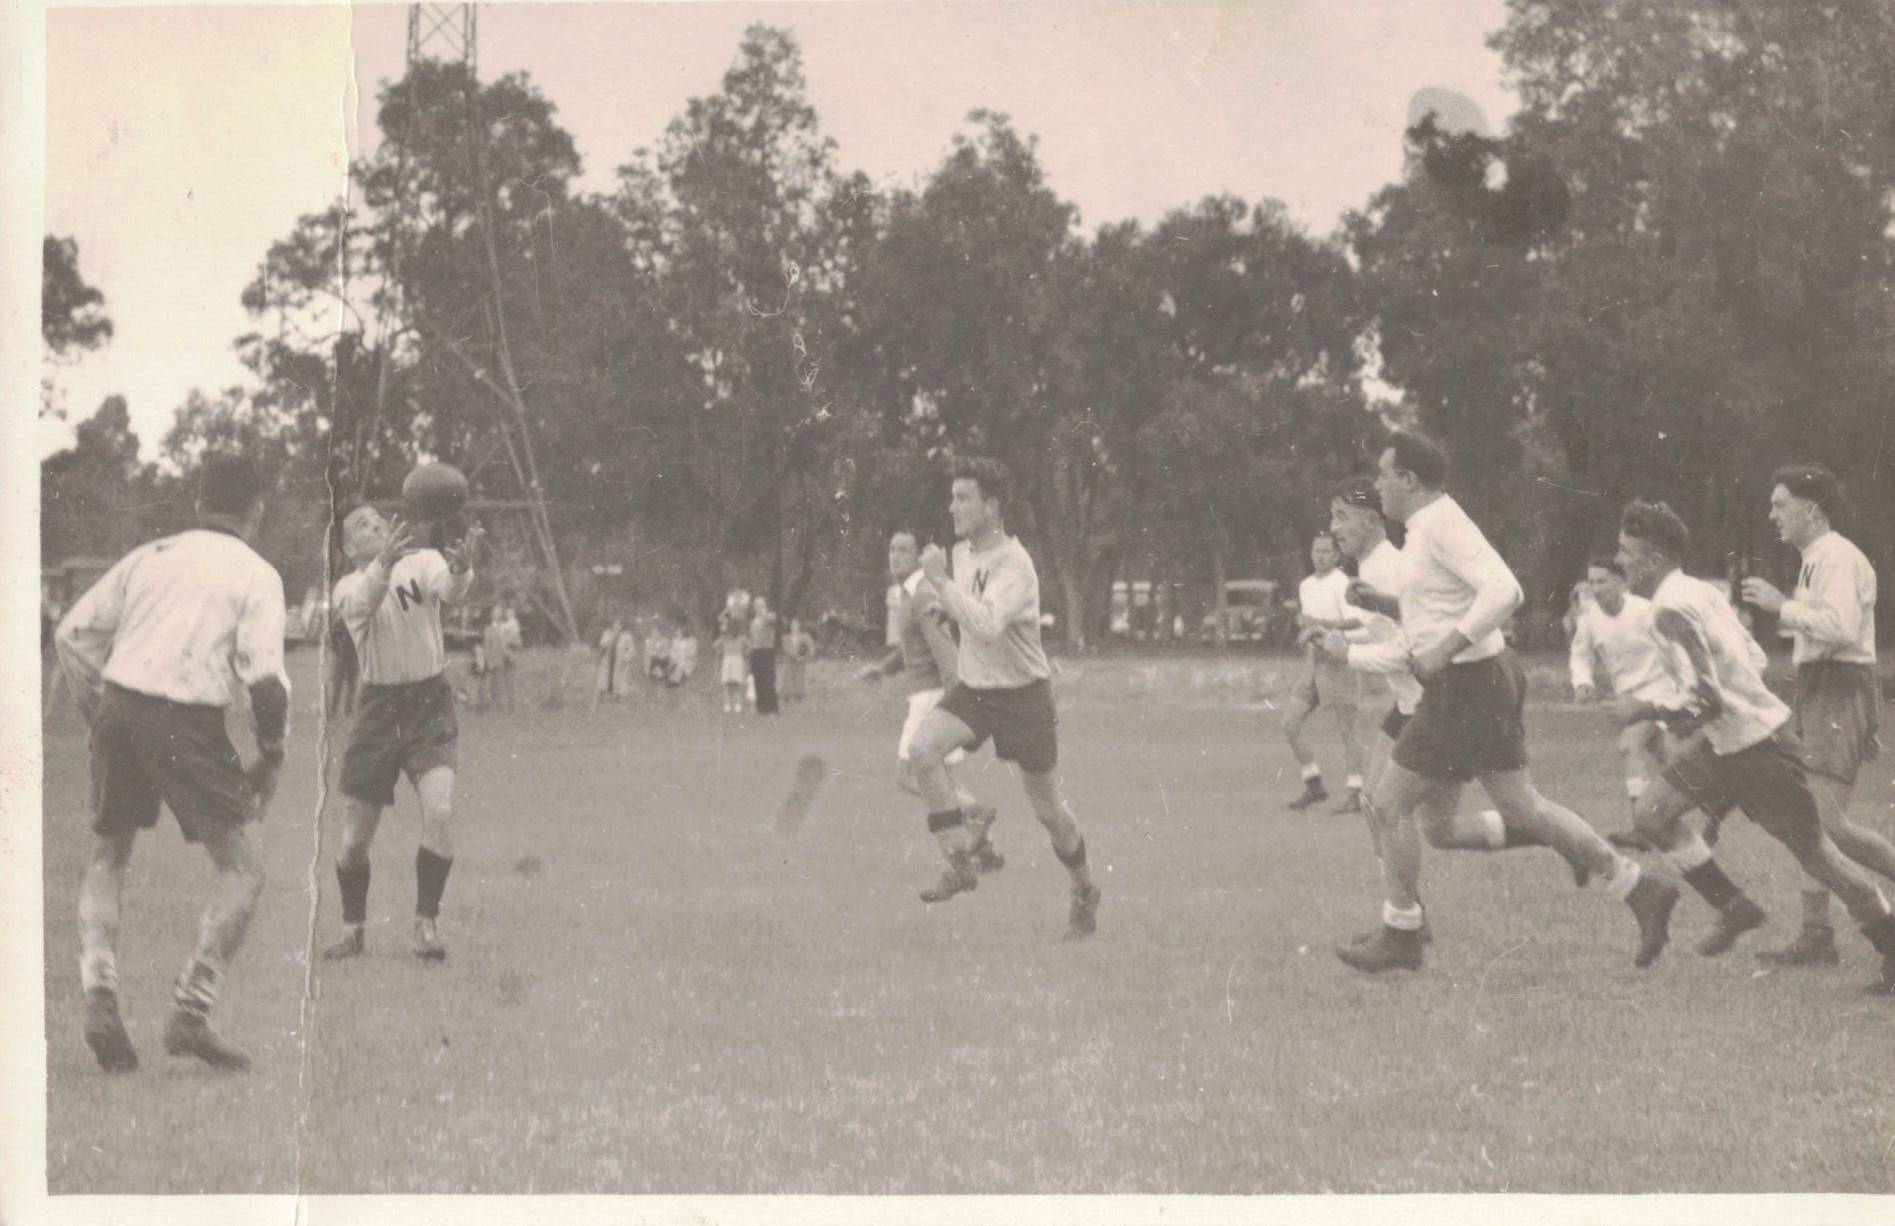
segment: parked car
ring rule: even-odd
[[[1228,580],[1224,585],[1224,623],[1220,631],[1216,609],[1206,615],[1200,626],[1200,636],[1207,641],[1261,643],[1267,640],[1279,619],[1277,600],[1278,583],[1265,579]]]

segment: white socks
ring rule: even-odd
[[[1421,928],[1423,920],[1423,909],[1418,905],[1407,908],[1401,908],[1385,900],[1382,910],[1382,918],[1385,926],[1402,931],[1413,932]]]

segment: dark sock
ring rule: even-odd
[[[366,903],[371,875],[369,862],[365,859],[358,868],[350,869],[338,863],[336,873],[341,895],[342,918],[345,924],[360,925],[365,923]]]
[[[1732,882],[1715,861],[1711,860],[1685,871],[1682,877],[1704,900],[1721,912],[1743,896],[1742,891]]]
[[[420,847],[416,857],[417,889],[416,914],[421,917],[432,919],[438,916],[439,905],[453,861],[451,857],[442,857],[425,847]]]
[[[957,808],[929,813],[927,819],[928,828],[930,832],[938,835],[942,832],[964,824],[965,820],[963,810]]]
[[[1504,835],[1504,847],[1509,849],[1518,848],[1551,846],[1545,840],[1530,832],[1503,823]]]

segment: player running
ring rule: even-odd
[[[1826,789],[1812,787],[1787,706],[1768,689],[1753,661],[1750,638],[1729,602],[1706,582],[1686,576],[1678,566],[1690,543],[1687,528],[1666,504],[1635,501],[1622,511],[1618,558],[1634,591],[1650,596],[1667,670],[1688,700],[1685,709],[1650,708],[1637,714],[1662,720],[1679,736],[1691,738],[1641,797],[1633,817],[1640,832],[1670,857],[1689,884],[1719,913],[1716,928],[1698,947],[1706,957],[1726,953],[1744,933],[1763,925],[1766,915],[1724,872],[1706,843],[1677,820],[1691,808],[1741,807],[1760,827],[1784,844],[1811,876],[1840,897],[1882,959],[1882,976],[1869,990],[1895,995],[1895,919],[1871,878],[1841,853],[1826,833],[1821,808],[1834,802]]]
[[[1421,702],[1422,687],[1409,669],[1409,651],[1398,621],[1384,613],[1355,603],[1359,595],[1379,593],[1397,596],[1405,585],[1406,568],[1402,553],[1388,538],[1379,496],[1371,482],[1361,479],[1346,482],[1332,494],[1330,532],[1343,552],[1356,561],[1358,577],[1344,593],[1351,619],[1360,623],[1352,629],[1325,629],[1321,641],[1324,650],[1358,672],[1383,677],[1394,701],[1379,727],[1387,743],[1377,751],[1365,778],[1371,789],[1386,761],[1387,752]]]
[[[458,548],[420,549],[413,527],[398,518],[390,522],[370,505],[354,509],[344,521],[345,550],[360,569],[340,581],[337,602],[361,657],[361,704],[342,763],[340,789],[348,801],[346,824],[336,864],[344,928],[342,937],[323,951],[327,959],[345,959],[362,955],[370,872],[369,850],[384,808],[393,803],[396,781],[405,773],[417,791],[422,809],[422,833],[416,856],[416,916],[413,952],[424,960],[439,961],[447,957],[436,927],[440,902],[453,861],[451,822],[458,734],[453,694],[444,674],[446,660],[441,621],[441,605],[464,600],[472,581],[471,561],[483,531],[474,524]]]
[[[119,1014],[116,951],[123,883],[139,829],[156,826],[161,803],[172,811],[187,841],[203,844],[217,871],[217,883],[200,923],[196,947],[176,983],[163,1045],[169,1054],[194,1056],[216,1067],[246,1071],[250,1058],[214,1031],[208,1021],[228,965],[242,944],[264,881],[262,865],[250,829],[275,794],[289,718],[289,686],[282,659],[286,613],[280,576],[248,544],[262,519],[262,485],[254,466],[239,457],[206,459],[199,481],[198,528],[146,544],[120,559],[66,614],[55,633],[59,662],[91,731],[93,829],[98,839],[79,894],[80,971],[87,1002],[84,1038],[107,1071],[133,1071],[139,1061]],[[261,757],[246,771],[227,735],[224,713],[245,689]]]
[[[1635,963],[1648,966],[1663,948],[1678,890],[1615,851],[1583,818],[1539,794],[1528,771],[1524,723],[1525,675],[1498,628],[1523,597],[1514,575],[1475,524],[1445,491],[1448,457],[1434,442],[1418,434],[1396,433],[1380,457],[1376,487],[1385,512],[1407,526],[1405,583],[1397,597],[1401,621],[1424,694],[1414,717],[1405,724],[1374,792],[1373,807],[1383,823],[1382,848],[1388,890],[1380,933],[1369,941],[1339,946],[1336,954],[1348,965],[1370,972],[1421,966],[1420,828],[1437,847],[1478,850],[1551,845],[1573,866],[1577,880],[1599,875],[1613,896],[1629,904],[1642,935]],[[1455,813],[1460,787],[1478,778],[1497,809],[1467,816]]]
[[[1010,496],[1011,475],[997,459],[968,458],[954,465],[950,509],[957,537],[950,578],[947,555],[934,544],[920,554],[923,579],[959,627],[958,680],[924,718],[910,745],[915,774],[930,808],[929,827],[940,837],[950,865],[934,895],[943,900],[979,884],[973,858],[974,839],[946,771],[946,758],[957,748],[975,749],[991,736],[997,756],[1016,763],[1035,816],[1050,833],[1054,852],[1070,874],[1072,895],[1066,939],[1081,939],[1095,932],[1100,892],[1089,872],[1085,842],[1054,772],[1057,762],[1056,714],[1050,681],[1051,669],[1041,643],[1039,585],[1033,562],[1019,541],[1006,533],[1002,514]]]
[[[934,591],[923,583],[916,537],[911,532],[899,531],[890,537],[888,561],[900,597],[894,622],[900,639],[880,660],[862,669],[858,676],[868,683],[900,671],[907,679],[907,712],[897,747],[897,786],[912,795],[923,797],[912,755],[913,740],[927,714],[938,706],[948,687],[956,682],[956,647],[949,634],[950,620]],[[988,832],[997,815],[994,808],[979,803],[965,783],[949,775],[972,838],[972,860],[977,873],[984,874],[1004,868],[1005,861],[991,843]],[[957,891],[945,881],[921,893],[923,902],[943,901]],[[951,865],[956,843],[949,832],[936,832]],[[951,768],[965,759],[965,752],[957,748],[945,758],[944,767]]]
[[[1350,630],[1330,629],[1322,631],[1321,648],[1357,672],[1384,678],[1393,702],[1380,724],[1380,735],[1371,754],[1366,775],[1367,795],[1371,797],[1403,728],[1419,706],[1423,690],[1409,668],[1410,652],[1398,621],[1387,613],[1356,603],[1359,597],[1378,602],[1406,586],[1406,564],[1401,552],[1388,537],[1380,500],[1371,481],[1359,478],[1344,482],[1332,495],[1330,506],[1330,532],[1342,552],[1356,561],[1358,578],[1350,583],[1346,597],[1352,619],[1360,624]],[[1383,861],[1380,823],[1368,799],[1361,803],[1378,861]],[[1424,945],[1433,939],[1424,909],[1420,935]]]
[[[1606,688],[1620,701],[1675,706],[1679,695],[1664,667],[1652,629],[1652,608],[1648,600],[1627,590],[1624,573],[1616,559],[1602,558],[1589,562],[1586,582],[1593,601],[1578,618],[1569,652],[1569,670],[1575,701],[1583,704],[1595,701]],[[1633,805],[1662,764],[1666,753],[1661,729],[1651,720],[1624,722],[1617,742],[1625,770],[1625,789]],[[1599,684],[1599,666],[1603,666],[1606,686]]]
[[[1789,599],[1762,578],[1750,577],[1742,583],[1741,599],[1774,616],[1793,636],[1792,660],[1797,669],[1793,719],[1813,786],[1827,794],[1821,809],[1827,835],[1848,858],[1885,877],[1895,879],[1895,848],[1887,839],[1846,817],[1861,764],[1879,756],[1880,691],[1875,671],[1875,612],[1877,581],[1873,566],[1860,549],[1831,526],[1843,504],[1840,482],[1824,468],[1797,464],[1774,473],[1769,516],[1784,541],[1800,550],[1802,564],[1796,586]],[[1760,960],[1779,965],[1834,965],[1838,961],[1828,891],[1817,887],[1802,894],[1803,918],[1798,937],[1787,947],[1759,953]]]
[[[1329,798],[1318,763],[1303,741],[1303,730],[1312,713],[1327,710],[1336,718],[1344,755],[1347,795],[1334,813],[1360,812],[1363,783],[1362,753],[1356,729],[1357,680],[1345,660],[1323,649],[1320,640],[1326,631],[1360,629],[1362,615],[1346,601],[1350,578],[1340,567],[1342,553],[1335,538],[1327,531],[1314,537],[1310,555],[1314,571],[1299,582],[1297,626],[1306,655],[1306,671],[1282,727],[1302,777],[1304,791],[1286,804],[1290,810],[1305,810]]]

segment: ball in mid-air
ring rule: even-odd
[[[466,505],[469,494],[468,480],[458,469],[446,463],[428,462],[416,466],[405,479],[402,488],[403,498],[413,513],[429,521],[445,520],[457,515]]]

